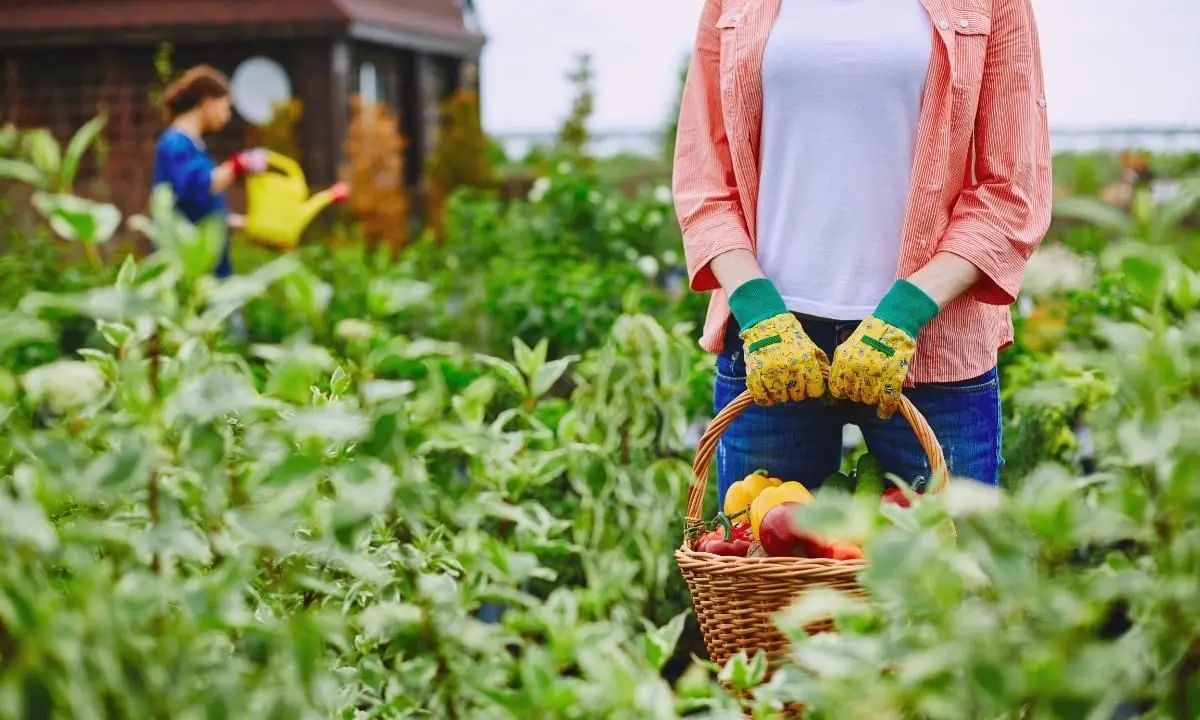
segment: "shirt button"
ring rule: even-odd
[[[967,20],[965,19],[960,19],[959,22],[959,26],[963,28],[967,28],[969,24]]]
[[[730,20],[736,22],[740,20],[741,18],[741,14],[735,12],[730,16]]]
[[[939,21],[938,25],[940,29],[945,30],[949,28],[949,25],[947,21],[943,19]]]

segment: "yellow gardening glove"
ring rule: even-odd
[[[899,280],[880,303],[873,315],[865,319],[851,336],[835,350],[829,381],[830,394],[834,397],[877,407],[878,417],[885,419],[889,418],[899,409],[901,393],[916,349],[916,338],[921,328],[936,316],[938,309],[936,302],[914,285],[904,280]]]
[[[786,402],[795,402],[822,396],[825,390],[824,372],[829,366],[828,356],[807,336],[796,317],[788,311],[781,297],[769,280],[759,277],[740,286],[730,295],[730,306],[741,328],[747,372],[747,389],[757,404],[768,406]]]
[[[788,311],[761,322],[741,334],[743,340],[747,373],[747,389],[757,404],[768,406],[786,402],[797,402],[822,396],[825,391],[824,371],[829,367],[828,356],[806,334],[797,318]]]

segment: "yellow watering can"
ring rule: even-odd
[[[348,189],[346,183],[338,183],[323,191],[310,195],[304,175],[298,163],[290,158],[272,151],[266,151],[268,170],[247,176],[245,182],[247,209],[245,231],[254,240],[278,249],[291,249],[297,246],[302,232],[315,217],[328,205],[346,200]]]

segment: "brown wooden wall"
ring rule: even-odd
[[[386,47],[359,41],[352,46],[349,89],[351,93],[361,92],[359,69],[363,63],[370,63],[376,67],[377,95],[397,116],[406,142],[405,161],[405,181],[410,189],[418,189],[421,183],[423,165],[434,141],[442,104],[456,88],[459,76],[460,59],[415,52],[411,50]]]
[[[149,192],[155,143],[164,126],[159,109],[151,106],[151,95],[158,83],[153,64],[156,47],[150,44],[100,47],[37,49],[0,49],[0,124],[11,121],[21,127],[48,127],[64,144],[75,130],[103,109],[109,118],[101,145],[103,162],[85,161],[75,190],[92,198],[114,202],[126,214],[144,211]],[[279,62],[288,74],[294,94],[304,105],[304,113],[297,129],[302,164],[311,187],[326,187],[338,178],[344,143],[333,98],[333,41],[319,39],[278,40],[174,45],[172,60],[176,72],[199,63],[208,63],[229,74],[246,58],[262,54]],[[345,103],[359,90],[359,66],[366,61],[377,66],[378,95],[397,115],[407,144],[404,182],[419,196],[424,159],[434,140],[441,104],[459,83],[461,60],[359,42],[350,44]],[[218,160],[252,143],[252,130],[235,114],[232,122],[221,135],[208,139],[209,149]],[[240,188],[230,191],[230,206],[235,209],[243,208]]]
[[[21,127],[47,127],[64,143],[78,127],[103,109],[109,120],[101,143],[103,163],[89,162],[82,168],[76,189],[83,194],[116,203],[126,214],[144,210],[150,186],[155,141],[164,127],[160,111],[151,105],[151,94],[157,83],[153,63],[156,47],[148,45],[39,50],[35,49],[0,49],[0,123],[12,122]],[[328,110],[330,102],[329,43],[320,40],[290,41],[275,43],[240,43],[174,46],[173,63],[177,71],[198,63],[209,63],[230,74],[243,59],[262,54],[277,60],[292,79],[293,93],[304,103],[305,113],[297,130],[304,150],[303,163],[311,185],[327,185],[335,180],[337,154]],[[233,122],[220,135],[209,139],[210,150],[219,159],[243,147],[250,135],[248,126],[235,113]],[[231,205],[241,207],[241,197],[231,192]]]

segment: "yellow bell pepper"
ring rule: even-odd
[[[752,533],[756,539],[758,536],[759,528],[763,518],[769,510],[785,502],[797,502],[803,504],[811,504],[814,500],[812,494],[800,482],[790,481],[775,487],[770,487],[762,491],[752,502],[749,513]]]
[[[748,509],[756,497],[767,488],[779,486],[783,481],[768,476],[765,470],[758,470],[743,479],[732,484],[726,492],[722,510],[725,515],[731,517]],[[740,517],[740,521],[748,521],[746,517]]]

